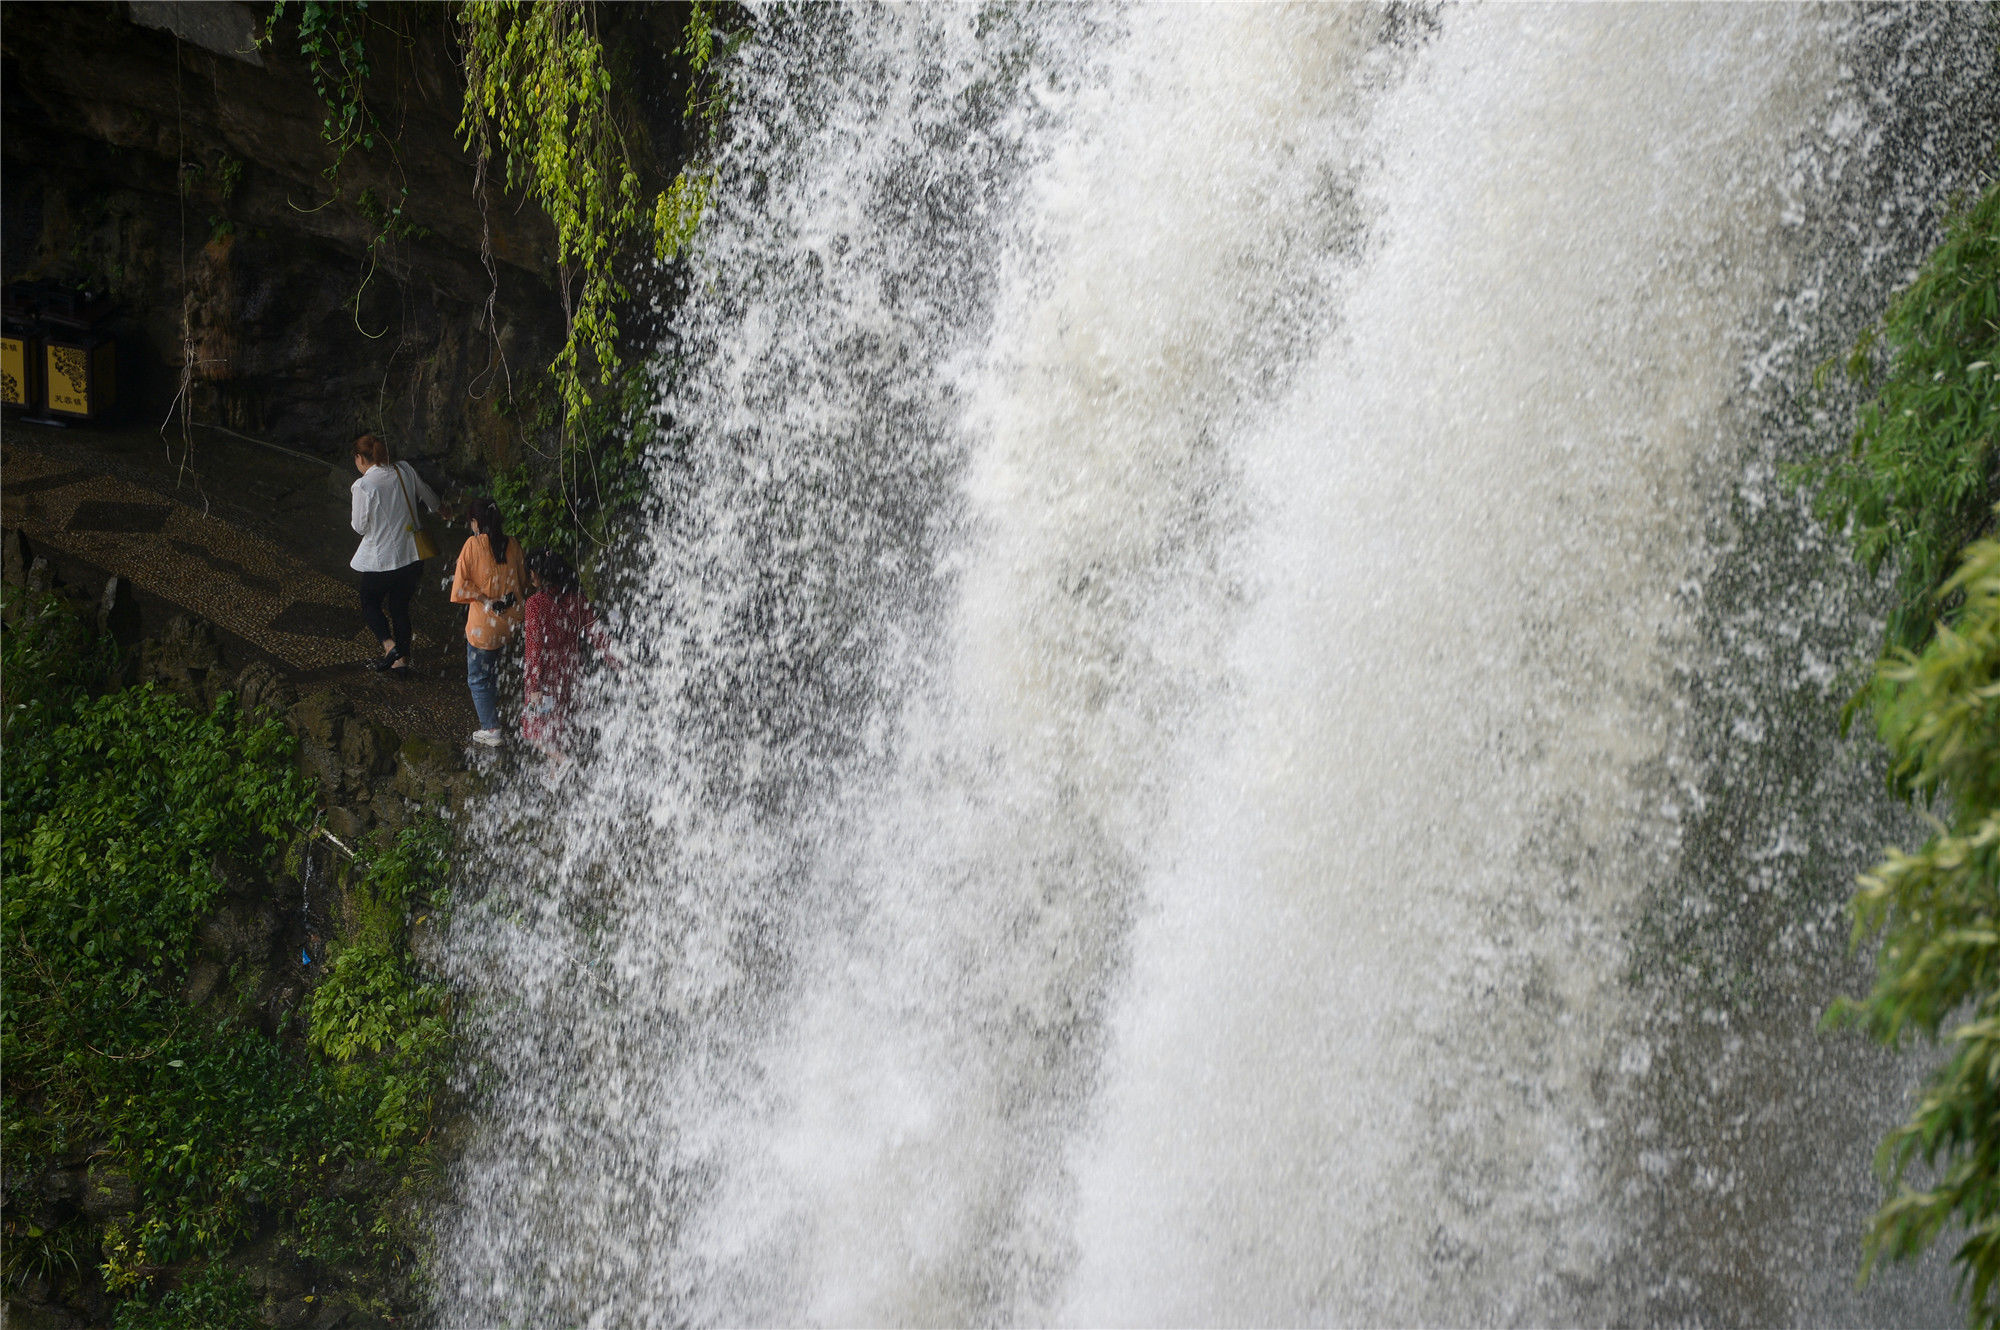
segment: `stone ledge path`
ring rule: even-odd
[[[255,468],[267,476],[277,466],[305,471],[305,481],[280,492],[291,502],[268,504],[258,525],[300,535],[294,549],[221,515],[221,505],[203,504],[191,485],[171,493],[156,470],[97,447],[90,436],[46,437],[9,423],[0,452],[0,523],[23,532],[36,549],[52,549],[103,574],[122,576],[141,592],[208,621],[274,664],[302,692],[333,686],[361,712],[402,733],[417,733],[435,741],[459,742],[476,726],[462,674],[462,654],[450,622],[462,612],[447,603],[435,585],[447,568],[427,568],[413,635],[420,675],[407,681],[388,679],[362,668],[380,649],[361,620],[356,585],[322,571],[333,546],[352,542],[344,508],[321,464],[283,459]],[[230,479],[243,500],[271,499],[270,487],[244,481],[232,470]],[[227,460],[218,451],[204,460],[213,472]]]

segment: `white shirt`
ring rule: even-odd
[[[419,560],[412,528],[416,517],[408,504],[419,504],[435,513],[440,505],[437,497],[408,464],[400,461],[393,466],[374,465],[351,485],[351,527],[363,537],[349,565],[361,572],[386,572],[401,568]]]

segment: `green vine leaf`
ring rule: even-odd
[[[639,178],[613,102],[613,82],[596,28],[596,8],[584,0],[467,0],[458,11],[467,82],[460,136],[481,161],[498,160],[506,189],[522,191],[537,203],[554,227],[558,291],[566,316],[566,339],[551,365],[567,438],[596,400],[590,385],[609,386],[620,372],[618,307],[630,294],[616,274],[616,263],[650,229],[655,255],[664,261],[682,252],[698,228],[716,179],[705,165],[692,165],[682,171],[648,211],[641,206]],[[697,0],[691,9],[683,50],[698,75],[688,109],[713,131],[723,103],[710,70],[717,55],[734,48],[719,36],[710,6]]]

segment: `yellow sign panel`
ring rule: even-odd
[[[115,342],[105,341],[91,348],[50,344],[46,350],[48,406],[50,410],[81,416],[95,416],[107,410],[115,399]]]
[[[78,415],[88,415],[92,412],[88,350],[82,347],[49,344],[46,350],[47,380],[47,397],[49,410]]]
[[[28,404],[27,385],[27,350],[25,340],[18,337],[0,337],[0,401],[7,405],[24,406]]]

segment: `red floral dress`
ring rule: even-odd
[[[560,749],[566,736],[577,685],[584,662],[584,646],[586,639],[602,654],[606,645],[591,608],[579,590],[557,594],[545,589],[530,596],[525,605],[525,685],[528,701],[522,720],[523,738],[538,746]]]

